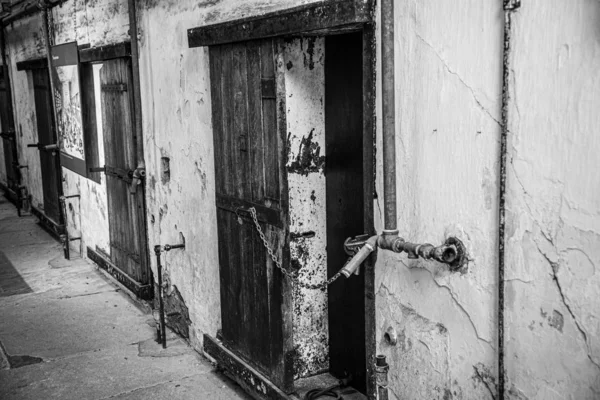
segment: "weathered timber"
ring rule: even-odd
[[[82,63],[104,61],[119,58],[131,56],[131,42],[122,42],[120,43],[90,48],[80,49],[79,54],[81,64]]]
[[[340,0],[336,1],[324,1],[273,12],[228,22],[188,29],[188,39],[189,47],[210,46],[219,44],[230,43],[310,32],[315,30],[322,31],[327,29],[330,33],[340,29],[346,30],[350,27],[360,29],[361,24],[372,21],[372,2],[357,0]]]
[[[17,71],[21,71],[39,69],[44,69],[48,67],[48,65],[47,58],[43,57],[45,58],[39,58],[22,61],[16,63],[17,69]]]
[[[236,382],[248,393],[257,399],[274,400],[287,400],[291,398],[271,383],[267,377],[262,374],[215,339],[205,333],[203,342],[204,344],[204,352],[216,360],[219,367],[227,375]]]

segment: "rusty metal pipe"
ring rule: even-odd
[[[160,341],[163,348],[166,348],[166,338],[165,317],[163,295],[163,287],[162,276],[161,251],[161,245],[155,245],[154,249],[157,261],[157,274],[159,297],[159,307],[160,329]]]
[[[365,259],[374,251],[377,246],[377,242],[378,236],[376,235],[369,238],[360,249],[344,267],[342,268],[341,273],[347,278],[357,271],[360,266]]]
[[[396,178],[395,125],[395,74],[394,51],[394,0],[381,0],[381,33],[382,77],[383,147],[384,212],[385,219],[384,224],[385,230],[392,232],[397,231],[396,196]]]
[[[375,373],[377,389],[377,400],[388,400],[388,376],[389,366],[386,360],[386,355],[377,355],[376,358]]]

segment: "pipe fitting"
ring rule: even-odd
[[[397,333],[394,327],[393,326],[389,326],[385,332],[384,334],[384,338],[387,343],[392,346],[396,346],[398,337]]]
[[[342,268],[341,273],[347,278],[349,277],[357,271],[363,261],[374,251],[377,246],[377,241],[379,236],[375,235],[375,236],[370,237],[360,249],[344,267]]]

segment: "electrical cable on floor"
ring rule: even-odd
[[[343,400],[343,398],[340,394],[336,393],[333,389],[341,386],[337,384],[324,389],[313,389],[307,392],[304,397],[304,400],[314,400],[326,397],[336,399]]]
[[[348,377],[340,379],[337,384],[331,386],[324,389],[315,388],[309,391],[305,394],[303,400],[315,400],[323,398],[330,398],[340,400],[344,400],[344,397],[340,394],[335,392],[334,389],[339,388],[343,388],[349,385],[352,380],[352,375],[348,376]]]

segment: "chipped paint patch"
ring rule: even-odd
[[[284,55],[288,136],[288,158],[287,163],[290,217],[290,245],[291,267],[298,271],[299,281],[308,284],[317,284],[325,281],[327,277],[325,186],[324,166],[325,161],[324,152],[325,141],[324,134],[324,110],[320,101],[324,92],[324,70],[321,62],[324,43],[322,39],[312,39],[311,54],[305,53],[306,41],[301,39],[287,40]],[[327,289],[314,290],[295,285],[293,289],[293,325],[294,347],[293,361],[295,378],[311,376],[327,370],[329,366],[328,318]],[[303,61],[308,57],[313,61],[311,67]],[[315,58],[315,53],[321,57]]]

